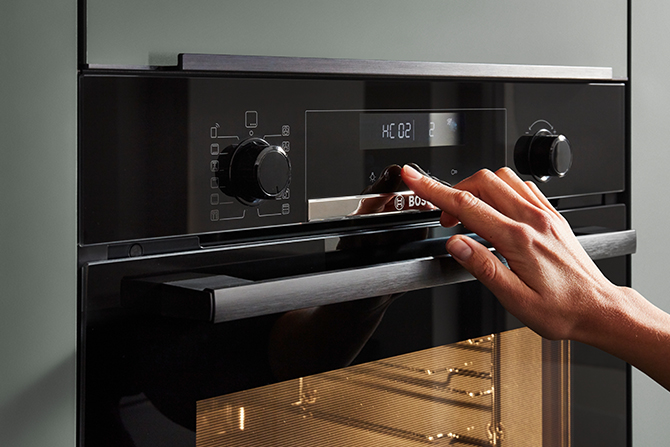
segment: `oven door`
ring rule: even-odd
[[[626,446],[627,365],[585,346],[568,342],[544,340],[507,314],[491,294],[445,253],[444,242],[454,232],[429,223],[385,230],[298,237],[283,241],[257,241],[242,245],[205,247],[176,254],[87,263],[82,269],[83,313],[80,446],[161,446],[466,445],[563,446],[602,443]],[[613,281],[627,283],[627,254],[634,252],[635,232],[625,229],[625,206],[617,205],[566,213],[586,249]]]

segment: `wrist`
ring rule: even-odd
[[[607,351],[612,351],[610,345],[615,339],[620,337],[640,320],[639,314],[644,305],[640,300],[645,301],[638,293],[628,287],[616,286],[608,281],[599,287],[591,289],[588,301],[584,302],[575,323],[570,339],[588,344]]]
[[[655,370],[658,358],[667,358],[670,354],[670,315],[655,306],[632,288],[612,286],[600,298],[598,308],[586,313],[589,317],[587,323],[581,325],[575,336],[574,340],[589,344],[618,357],[639,368],[658,380]]]

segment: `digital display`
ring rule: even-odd
[[[360,115],[360,148],[363,150],[447,146],[461,145],[462,125],[461,114],[453,112],[439,112],[437,113],[364,113]]]

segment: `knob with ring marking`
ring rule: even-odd
[[[289,186],[291,179],[291,165],[287,154],[281,147],[272,145],[262,138],[250,138],[243,141],[232,149],[232,155],[223,162],[227,162],[228,166],[222,170],[223,178],[220,174],[221,189],[228,195],[237,197],[243,203],[249,205],[256,205],[262,200],[274,199],[282,196]]]
[[[553,177],[561,178],[565,176],[571,167],[573,159],[572,149],[569,140],[563,135],[556,135],[543,128],[534,135],[525,135],[519,138],[516,144],[514,156],[515,164],[520,173],[533,175],[536,179],[542,182],[546,182]]]

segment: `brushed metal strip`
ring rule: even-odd
[[[474,278],[453,259],[445,258],[429,258],[378,265],[364,268],[287,278],[276,281],[261,282],[251,285],[213,291],[214,309],[213,322],[216,323],[310,307],[313,307],[402,292],[473,280]]]
[[[182,70],[195,71],[240,72],[283,74],[351,75],[380,76],[487,78],[578,80],[606,81],[613,80],[613,71],[610,67],[492,64],[409,61],[368,60],[317,58],[262,56],[193,54],[180,54],[178,68]]]
[[[348,197],[343,197],[320,199],[310,199],[308,202],[308,221],[326,220],[338,218],[343,218],[352,215],[358,208],[362,200],[363,196],[346,196]]]
[[[636,230],[625,230],[627,231],[612,232],[578,236],[577,238],[585,250],[593,260],[597,260],[611,258],[635,253],[637,248],[637,243]]]
[[[217,323],[310,307],[320,306],[395,293],[399,293],[474,280],[474,278],[451,257],[424,258],[378,265],[368,267],[266,281],[209,291],[213,302],[212,322]],[[579,236],[578,239],[590,257],[595,260],[631,254],[636,250],[636,230],[625,231]]]
[[[429,202],[421,199],[411,191],[401,191],[403,192],[369,194],[319,199],[310,199],[308,203],[308,221],[315,221],[337,219],[353,217],[403,213],[413,213],[421,211],[430,211],[438,209]]]

